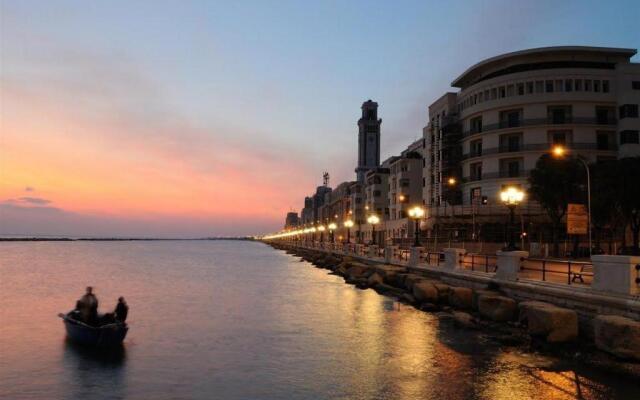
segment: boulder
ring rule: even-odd
[[[602,315],[595,317],[593,322],[594,328],[594,336],[595,344],[597,348],[621,358],[629,359],[640,360],[640,322],[625,317],[609,315]]]
[[[461,287],[450,287],[448,300],[450,305],[456,308],[463,309],[471,309],[473,300],[473,290],[469,288]]]
[[[472,303],[472,307],[475,311],[479,309],[478,304],[478,300],[480,296],[485,295],[499,295],[499,293],[491,290],[478,289],[473,291]]]
[[[361,264],[352,264],[347,268],[346,272],[346,276],[353,279],[361,277],[366,270],[366,266],[365,266]]]
[[[371,287],[375,287],[377,285],[384,283],[383,277],[382,277],[379,273],[375,272],[369,276],[367,280],[367,284]]]
[[[425,302],[420,305],[420,310],[429,312],[433,312],[438,311],[438,306],[432,303],[426,302]]]
[[[420,275],[410,273],[405,276],[404,282],[404,286],[408,291],[412,291],[413,289],[413,285],[418,282],[422,281],[426,279],[425,277]]]
[[[453,311],[453,317],[454,321],[457,326],[469,329],[477,329],[478,327],[475,322],[473,317],[469,314],[465,312]]]
[[[446,303],[448,300],[449,290],[450,292],[450,286],[446,284],[436,281],[434,281],[433,284],[436,288],[438,292],[438,301],[441,303]]]
[[[491,320],[501,322],[513,320],[516,316],[517,306],[516,301],[508,297],[492,294],[485,294],[478,297],[478,309],[481,315]]]
[[[438,291],[432,283],[424,281],[414,283],[412,293],[416,300],[422,303],[426,302],[433,303],[437,303],[438,299]]]
[[[528,333],[533,336],[540,336],[545,338],[547,342],[552,343],[568,342],[574,340],[578,335],[578,317],[575,311],[560,307],[547,303],[536,301],[526,301],[519,304],[519,321],[527,326]]]

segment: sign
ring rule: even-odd
[[[587,234],[588,228],[588,215],[587,210],[585,205],[581,204],[568,204],[567,213],[567,233],[576,235]]]

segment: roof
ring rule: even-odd
[[[556,54],[565,56],[582,54],[583,55],[589,54],[611,56],[618,58],[624,58],[628,60],[637,53],[637,49],[625,48],[595,47],[586,46],[554,46],[550,47],[545,47],[522,50],[514,52],[507,53],[486,59],[477,63],[470,67],[454,80],[450,86],[462,88],[474,83],[474,77],[478,75],[483,71],[494,68],[510,59],[536,55],[549,55]]]

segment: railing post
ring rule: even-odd
[[[514,281],[518,279],[521,263],[524,258],[527,258],[529,253],[525,251],[497,251],[497,270],[494,277],[504,280]]]
[[[373,258],[377,258],[378,254],[378,246],[376,245],[370,245],[369,248],[368,257]]]
[[[591,258],[593,266],[593,278],[592,289],[602,291],[630,295],[640,295],[640,282],[637,282],[638,273],[636,267],[640,262],[640,256],[597,255],[593,255]]]
[[[385,246],[384,251],[384,259],[386,264],[390,264],[393,257],[394,250],[394,246]]]
[[[411,266],[417,266],[420,261],[420,256],[422,252],[425,249],[422,247],[411,247],[410,252],[410,256],[408,261],[408,265]]]
[[[466,252],[466,249],[454,248],[446,248],[443,250],[445,258],[444,268],[451,270],[456,270],[463,269],[461,263]]]

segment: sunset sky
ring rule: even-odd
[[[321,183],[323,170],[329,171],[333,183],[355,179],[357,125],[361,103],[370,98],[379,103],[382,126],[382,158],[395,154],[420,136],[426,121],[426,107],[449,88],[450,82],[469,66],[487,57],[524,48],[557,45],[585,45],[640,48],[640,2],[540,1],[518,3],[513,1],[388,1],[253,2],[121,1],[0,1],[1,69],[0,109],[0,235],[57,235],[189,237],[267,233],[281,228],[287,210],[300,210],[305,196]]]

